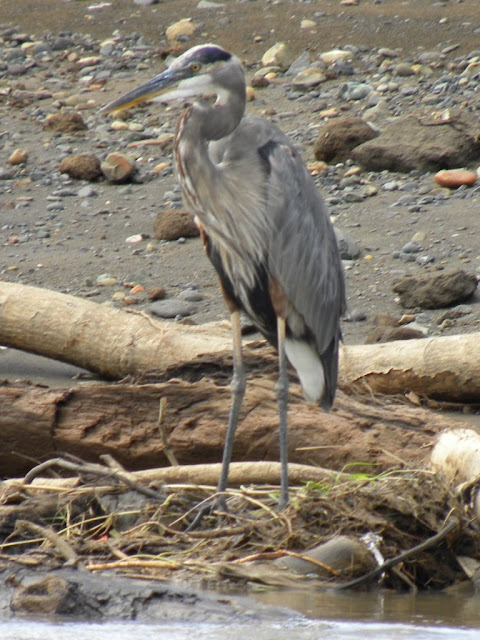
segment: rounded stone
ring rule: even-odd
[[[87,130],[87,126],[82,117],[81,114],[75,111],[65,111],[55,114],[51,114],[45,119],[44,126],[44,130],[68,133]]]
[[[170,318],[183,317],[191,315],[194,311],[194,307],[189,302],[177,299],[167,299],[165,300],[159,300],[150,305],[150,312],[155,316],[167,319]]]
[[[99,178],[102,174],[100,160],[93,154],[86,153],[82,154],[72,155],[63,159],[59,166],[60,173],[65,173],[72,178],[91,181]]]
[[[9,164],[14,166],[26,163],[28,158],[28,154],[27,150],[21,148],[17,148],[11,154],[8,159]]]
[[[165,209],[158,214],[154,224],[154,235],[156,239],[169,241],[176,240],[182,237],[195,237],[199,236],[199,230],[193,219],[193,215],[186,211],[178,209]]]
[[[457,188],[463,185],[471,186],[477,181],[477,176],[475,172],[462,169],[453,169],[449,170],[443,170],[436,173],[434,177],[435,182],[442,187],[453,188]]]

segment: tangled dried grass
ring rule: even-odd
[[[278,486],[243,487],[227,491],[228,513],[205,515],[198,529],[186,531],[200,504],[211,503],[215,496],[214,487],[189,484],[156,486],[131,483],[127,486],[112,475],[111,481],[85,476],[77,486],[62,486],[62,482],[11,485],[4,495],[4,506],[0,508],[0,561],[33,566],[82,565],[91,571],[113,570],[131,576],[221,587],[232,586],[240,575],[225,569],[249,561],[263,561],[259,566],[268,567],[273,559],[286,554],[299,555],[341,533],[358,539],[368,531],[381,536],[380,551],[387,560],[420,544],[419,550],[383,577],[383,585],[395,588],[443,588],[463,576],[454,557],[459,554],[479,555],[480,545],[475,523],[470,522],[466,511],[431,472],[420,471],[396,471],[375,476],[339,474],[324,482],[312,482],[292,488],[290,504],[282,513],[277,510]],[[452,522],[453,515],[456,524],[432,546],[422,544],[443,529],[447,519]],[[331,580],[339,587],[350,576],[331,569]]]

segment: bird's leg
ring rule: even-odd
[[[288,437],[287,424],[288,392],[289,382],[288,378],[285,348],[285,339],[286,323],[284,318],[277,316],[277,331],[279,366],[279,374],[275,389],[277,398],[279,417],[280,455],[281,467],[281,492],[279,504],[279,508],[284,508],[288,502]]]
[[[225,497],[224,493],[227,486],[229,469],[238,419],[246,387],[246,377],[242,355],[242,342],[240,320],[240,312],[232,306],[230,307],[231,313],[231,317],[233,341],[233,376],[231,384],[232,400],[223,453],[222,467],[217,489],[218,496],[216,500],[216,505],[217,509],[224,512],[227,510]],[[212,509],[211,504],[200,509],[193,520],[186,529],[187,533],[197,528],[205,515],[211,513]]]
[[[232,401],[223,453],[222,467],[217,489],[218,494],[223,494],[227,486],[229,469],[238,419],[246,387],[246,376],[243,362],[242,351],[242,342],[240,320],[240,312],[234,309],[231,314],[233,345],[233,376],[231,384]],[[222,510],[226,510],[225,495],[220,495],[217,502],[217,506]]]

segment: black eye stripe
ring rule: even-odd
[[[191,61],[194,65],[195,63],[204,64],[209,64],[221,61],[227,61],[231,59],[232,55],[220,47],[213,45],[209,46],[207,45],[192,51],[192,59]]]

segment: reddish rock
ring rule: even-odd
[[[143,285],[138,284],[131,288],[131,289],[129,293],[133,295],[145,292],[145,287],[144,289]]]
[[[175,240],[181,237],[195,237],[199,236],[199,230],[193,219],[193,215],[186,211],[177,209],[166,209],[159,213],[154,223],[154,234],[156,239],[171,240]]]
[[[166,291],[164,287],[162,286],[157,286],[159,287],[154,287],[149,289],[147,292],[147,297],[150,301],[154,301],[164,299],[166,295]]]
[[[251,85],[254,88],[263,88],[267,87],[270,83],[268,79],[262,76],[256,76],[252,78]]]
[[[112,182],[117,183],[121,183],[131,179],[136,170],[135,159],[127,154],[117,152],[109,153],[101,165],[101,169],[106,178]]]
[[[457,188],[463,185],[471,186],[477,181],[477,175],[475,172],[462,169],[453,169],[449,170],[443,170],[438,172],[434,177],[435,182],[442,187],[453,188]]]
[[[94,154],[84,153],[85,154],[72,155],[63,159],[59,166],[59,172],[68,174],[71,178],[92,181],[100,177],[102,174],[100,161]]]

